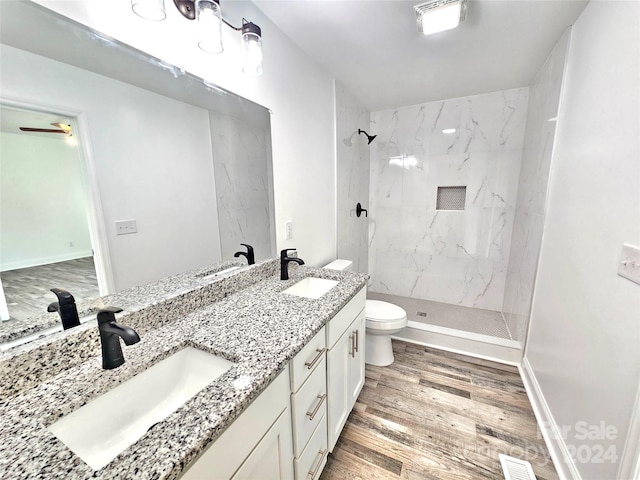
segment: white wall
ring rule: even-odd
[[[332,78],[314,63],[249,1],[223,2],[223,16],[238,26],[243,16],[262,27],[264,50],[264,74],[256,79],[242,74],[240,60],[240,35],[223,26],[224,52],[220,55],[207,55],[197,48],[192,23],[180,17],[172,2],[166,1],[168,19],[163,22],[148,22],[131,13],[130,0],[82,1],[37,0],[42,4],[108,35],[175,65],[183,67],[187,71],[271,109],[273,114],[271,123],[274,173],[276,236],[278,249],[297,246],[299,255],[310,265],[321,265],[336,256],[335,198],[334,99]],[[293,240],[285,240],[284,222],[293,221]]]
[[[525,127],[528,88],[514,89],[375,112],[371,116],[371,133],[379,135],[371,145],[371,162],[370,221],[374,225],[369,255],[371,291],[493,310],[501,310],[508,261]],[[436,203],[438,186],[467,186],[465,210],[437,210]],[[443,129],[456,129],[455,133],[445,134]]]
[[[0,132],[0,271],[22,268],[90,256],[92,253],[81,164],[76,147],[66,142],[64,137],[48,138],[31,135]]]
[[[640,244],[640,70],[639,3],[627,1],[605,2],[591,1],[572,28],[567,71],[560,107],[543,241],[525,354],[556,425],[570,429],[564,442],[573,448],[583,447],[583,457],[574,463],[583,480],[620,479],[618,471],[640,378],[640,286],[616,275],[622,243]],[[580,439],[578,421],[598,427],[602,423],[616,429],[615,438]],[[597,446],[615,449],[618,461],[593,462]]]
[[[78,141],[90,139],[92,155],[97,176],[116,291],[221,260],[208,111],[102,76],[7,46],[2,45],[0,51],[2,58],[1,80],[3,97],[40,105],[58,105],[83,115],[88,131],[77,130]],[[137,220],[138,234],[116,236],[115,221],[131,219]]]
[[[512,337],[516,340],[524,340],[529,316],[538,259],[542,240],[545,205],[555,135],[561,88],[570,35],[567,30],[536,75],[531,85],[528,104],[524,146],[518,184],[516,209],[509,258],[502,311]]]

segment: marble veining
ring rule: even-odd
[[[280,281],[274,267],[276,260],[261,265],[271,275],[245,286],[239,282],[217,301],[200,307],[183,316],[175,314],[171,321],[158,322],[153,329],[144,322],[153,322],[153,317],[129,315],[126,323],[141,331],[141,342],[125,348],[126,364],[112,371],[102,370],[98,344],[88,330],[56,339],[30,349],[33,362],[40,362],[39,354],[50,355],[47,350],[57,349],[67,356],[77,356],[81,361],[72,361],[54,375],[21,389],[7,388],[7,384],[16,381],[23,369],[35,376],[37,369],[50,368],[45,362],[35,366],[16,362],[25,352],[5,355],[1,361],[12,366],[17,374],[8,379],[3,372],[0,429],[3,439],[0,449],[0,464],[5,478],[113,478],[176,479],[188,463],[192,460],[229,425],[303,347],[366,283],[367,275],[304,267],[291,266],[290,281]],[[236,362],[230,370],[199,393],[101,470],[95,472],[45,429],[56,420],[187,345],[202,349]],[[280,294],[300,279],[311,275],[341,282],[318,300]]]
[[[267,122],[251,122],[210,110],[209,112],[218,216],[220,231],[225,233],[220,235],[222,258],[231,258],[236,251],[243,250],[239,243],[248,243],[254,247],[256,259],[260,260],[268,257],[275,251],[274,210],[270,142],[270,128]]]
[[[344,87],[340,82],[336,80],[336,119],[337,153],[337,257],[353,261],[353,271],[368,273],[368,218],[363,214],[359,219],[356,215],[356,205],[359,201],[364,209],[368,209],[369,197],[369,152],[373,145],[367,145],[366,136],[357,133],[359,129],[369,130],[369,113]]]
[[[516,204],[518,180],[523,147],[528,87],[423,104],[371,113],[371,130],[379,134],[371,146],[369,268],[371,275],[370,289],[375,292],[429,300],[491,310],[501,310]],[[467,186],[465,211],[437,210],[437,186]],[[455,132],[447,134],[442,130],[455,128]]]

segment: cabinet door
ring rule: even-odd
[[[350,379],[349,374],[349,369],[351,361],[352,336],[350,327],[348,328],[327,354],[327,383],[328,401],[327,405],[328,415],[328,443],[329,451],[332,451],[344,425],[350,410],[348,406],[350,393],[349,383]]]
[[[352,338],[353,345],[351,348],[351,352],[349,364],[349,388],[347,409],[349,413],[354,405],[360,393],[365,381],[365,356],[364,352],[365,344],[365,332],[366,324],[365,313],[363,310],[355,321],[350,327],[349,331]]]
[[[253,480],[258,478],[268,480],[293,480],[293,458],[290,410],[285,410],[242,465],[233,477],[233,480]]]

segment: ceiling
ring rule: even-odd
[[[584,0],[470,0],[466,20],[456,29],[428,36],[418,33],[413,6],[423,2],[415,0],[254,0],[255,4],[300,48],[337,79],[371,111],[520,87],[528,85],[564,31],[575,21],[587,4]],[[263,35],[266,49],[268,42],[268,30]]]

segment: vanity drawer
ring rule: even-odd
[[[327,348],[331,349],[340,338],[344,332],[353,321],[364,308],[366,303],[366,287],[363,287],[327,324],[325,328],[327,329]]]
[[[320,361],[325,357],[324,352],[326,351],[325,334],[325,327],[323,327],[312,339],[294,358],[291,364],[291,391],[295,393],[305,381],[312,373]]]
[[[326,359],[323,353],[323,357],[309,378],[297,393],[291,394],[292,416],[294,444],[294,456],[299,457],[317,426],[319,422],[323,421],[326,417],[327,400],[326,379]]]
[[[328,452],[327,445],[327,424],[326,419],[322,418],[312,437],[302,455],[294,460],[295,470],[295,478],[298,480],[317,480],[320,476],[325,465],[326,465]]]

